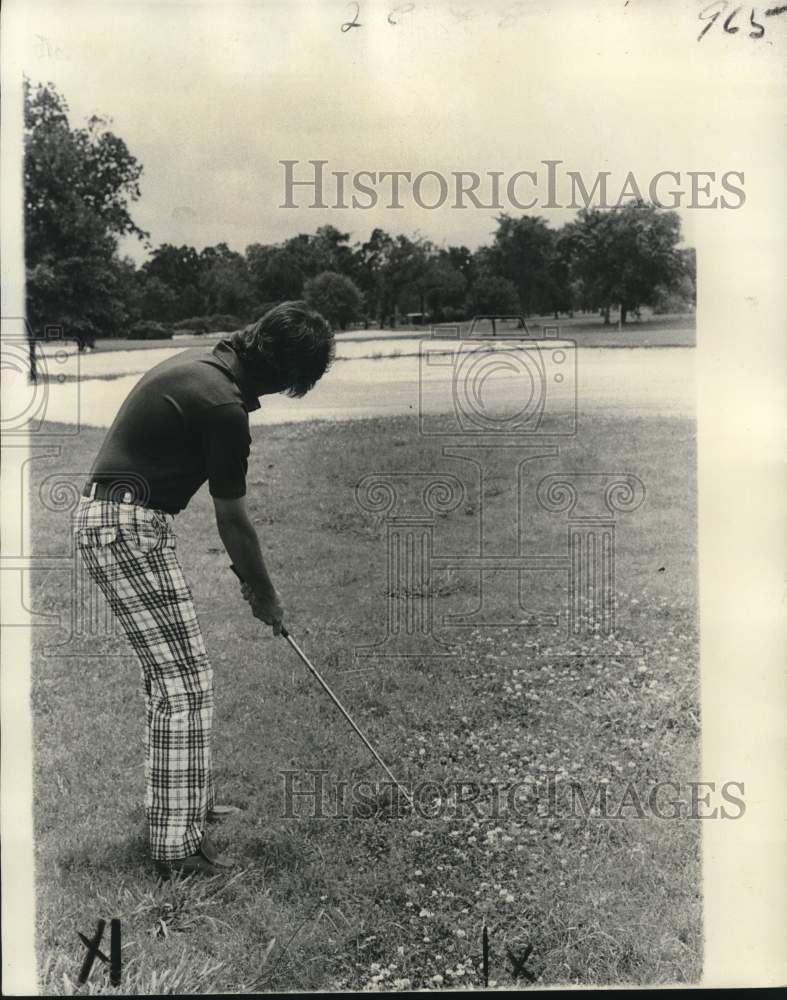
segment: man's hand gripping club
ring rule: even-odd
[[[227,552],[241,579],[241,594],[250,606],[254,617],[272,627],[274,636],[282,633],[284,612],[264,563],[256,531],[249,518],[244,498],[229,500],[214,498],[214,506],[219,534]]]

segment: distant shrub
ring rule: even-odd
[[[232,332],[244,326],[244,322],[236,316],[229,314],[212,314],[214,315],[203,317],[208,327],[208,332]]]
[[[160,323],[148,320],[141,320],[134,324],[127,333],[127,339],[136,340],[146,340],[171,339],[173,335],[173,331],[171,327],[165,326]]]
[[[199,336],[208,333],[217,333],[232,332],[244,326],[244,321],[235,315],[227,314],[212,314],[208,315],[191,317],[182,319],[172,324],[172,328],[180,332],[189,332]]]
[[[654,315],[659,315],[675,313],[693,313],[695,309],[695,303],[691,289],[684,287],[669,289],[659,286],[653,296],[652,307]]]
[[[177,321],[173,325],[173,329],[179,332],[189,332],[196,335],[204,334],[209,332],[206,320],[202,317],[194,317]]]

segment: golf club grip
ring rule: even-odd
[[[242,583],[244,582],[243,578],[240,573],[234,565],[235,564],[230,564],[230,568],[236,576]],[[286,639],[289,638],[289,633],[283,625],[279,634]]]

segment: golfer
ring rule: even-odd
[[[259,542],[245,505],[247,463],[250,450],[249,413],[259,408],[259,396],[281,393],[302,398],[325,373],[335,353],[332,329],[324,318],[301,302],[284,302],[251,325],[221,340],[213,349],[188,349],[150,369],[126,398],[104,440],[75,513],[75,541],[90,574],[106,596],[141,663],[146,707],[145,800],[152,858],[159,874],[219,874],[233,863],[217,853],[205,831],[207,822],[229,808],[216,806],[211,757],[213,677],[192,598],[176,554],[173,519],[206,480],[213,500],[218,531],[230,559],[243,579],[242,593],[254,616],[280,633],[285,614],[265,565]]]

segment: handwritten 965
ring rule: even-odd
[[[761,22],[768,18],[787,13],[787,3],[766,9],[759,14],[754,7],[735,6],[727,15],[722,22],[723,31],[728,34],[736,34],[743,30],[743,37],[747,36],[752,39],[761,39],[765,34],[765,25]],[[728,0],[715,0],[700,11],[698,16],[701,21],[707,21],[697,40],[701,40],[721,16],[731,8]]]

